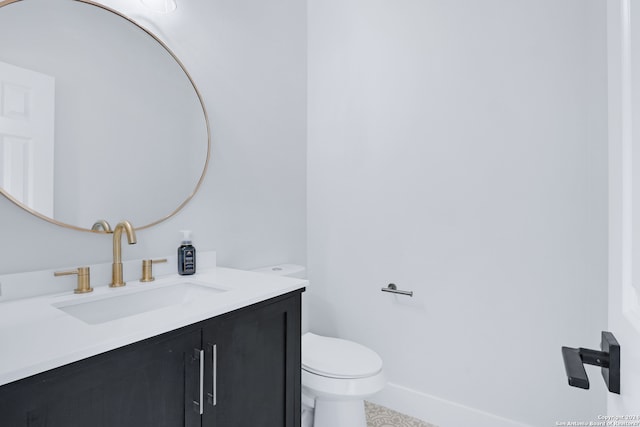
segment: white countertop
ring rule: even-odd
[[[106,286],[96,287],[93,293],[77,295],[70,291],[61,293],[14,300],[0,303],[0,386],[17,380],[173,330],[305,287],[307,280],[215,267],[190,276],[169,275],[161,277],[156,276],[156,281],[147,283],[128,281],[126,287],[113,289]],[[226,290],[209,297],[183,304],[170,306],[98,324],[88,324],[51,305],[72,300],[92,299],[135,292],[152,287],[175,282],[179,280],[197,282]]]

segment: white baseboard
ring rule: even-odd
[[[465,406],[430,395],[393,383],[388,383],[384,390],[367,400],[440,427],[533,427],[529,425]]]

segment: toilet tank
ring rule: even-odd
[[[270,266],[254,269],[251,271],[262,273],[272,274],[276,275],[306,279],[306,268],[303,266],[295,264],[281,264],[279,265]]]

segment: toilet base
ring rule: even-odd
[[[366,427],[366,420],[364,404],[364,400],[330,400],[316,399],[315,403],[315,407],[313,411],[313,427]]]

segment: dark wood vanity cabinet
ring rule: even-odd
[[[8,384],[0,387],[0,427],[289,427],[300,427],[300,290],[256,304],[192,325]]]
[[[300,426],[300,398],[301,365],[300,356],[300,314],[299,301],[289,299],[251,312],[237,312],[223,318],[203,330],[207,367],[204,372],[212,373],[204,379],[207,403],[203,416],[203,427],[233,426],[259,427]]]

